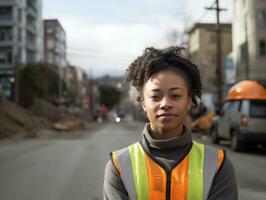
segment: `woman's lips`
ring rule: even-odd
[[[159,114],[158,117],[158,118],[162,117],[160,118],[168,118],[177,117],[177,115],[172,113],[161,113],[163,114]]]

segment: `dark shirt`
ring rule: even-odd
[[[175,166],[177,162],[181,162],[183,158],[187,155],[191,147],[192,141],[191,134],[189,130],[185,127],[183,133],[180,137],[175,137],[170,139],[164,140],[156,140],[150,136],[149,124],[146,124],[143,131],[141,143],[146,152],[147,152],[151,155],[167,169],[171,170]],[[222,164],[219,170],[215,175],[209,195],[208,200],[237,200],[237,187],[235,175],[233,167],[231,161],[225,156]],[[129,199],[128,194],[124,186],[120,176],[116,168],[111,160],[107,164],[105,170],[105,174],[103,190],[104,200],[125,200]]]

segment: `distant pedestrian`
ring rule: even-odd
[[[135,86],[139,93],[138,100],[146,114],[149,121],[144,128],[141,141],[133,144],[123,149],[115,151],[111,153],[111,160],[107,163],[105,171],[104,187],[103,191],[105,200],[117,200],[121,199],[144,200],[237,200],[237,188],[234,170],[231,162],[228,158],[223,150],[219,150],[207,145],[204,145],[192,140],[190,131],[185,124],[185,120],[192,107],[198,105],[201,98],[201,85],[200,74],[198,68],[188,60],[184,58],[181,52],[184,49],[177,47],[170,47],[162,50],[151,48],[147,48],[142,56],[138,57],[128,68],[126,78]]]
[[[102,119],[102,120],[106,120],[108,112],[108,110],[106,106],[105,105],[101,105],[100,108],[100,115]]]

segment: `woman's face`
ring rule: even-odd
[[[143,93],[142,106],[147,115],[151,125],[152,130],[159,133],[166,132],[175,132],[182,131],[185,120],[187,113],[191,106],[191,99],[188,94],[188,87],[187,83],[183,77],[177,73],[170,71],[160,71],[152,76],[145,84],[143,89]]]

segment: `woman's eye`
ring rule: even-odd
[[[155,100],[159,100],[160,97],[158,96],[152,96],[151,99],[157,101]]]
[[[182,96],[178,94],[175,94],[171,96],[174,98],[180,98]]]

